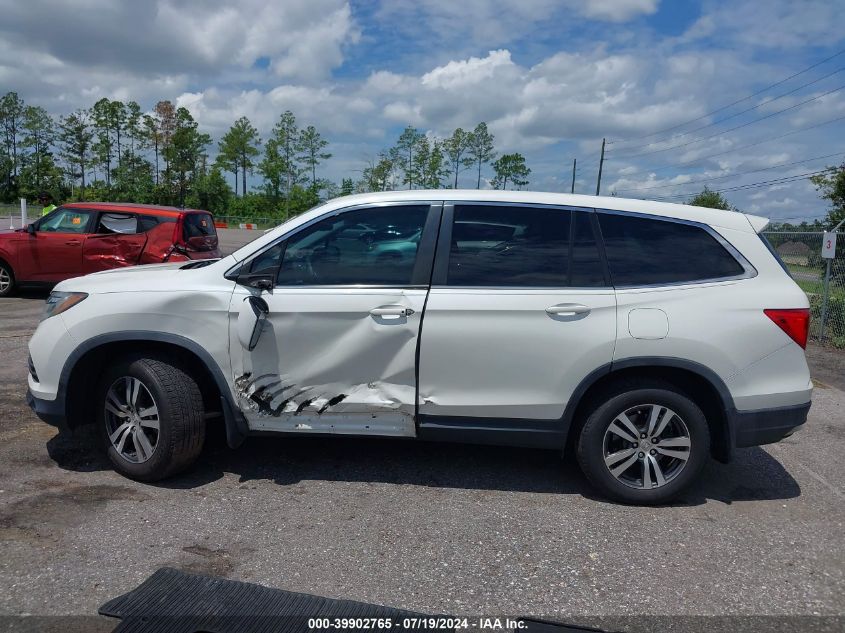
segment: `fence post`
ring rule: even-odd
[[[20,198],[21,220],[22,224],[21,228],[25,228],[28,223],[27,210],[27,202],[26,198]]]
[[[825,329],[827,316],[829,296],[829,285],[831,269],[831,260],[827,258],[825,277],[823,287],[823,301],[821,313],[821,317],[819,339],[819,344],[824,344],[825,336]]]

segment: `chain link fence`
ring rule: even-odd
[[[821,256],[823,232],[765,232],[764,234],[783,260],[796,283],[803,289],[809,298],[811,309],[811,319],[810,336],[815,341],[832,345],[838,348],[845,348],[845,244],[838,244],[836,259],[825,259]],[[841,235],[840,239],[845,242],[845,235]]]
[[[0,229],[22,228],[20,203],[0,203]],[[36,220],[41,214],[42,206],[30,204],[27,207],[27,223]]]

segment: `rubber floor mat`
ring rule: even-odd
[[[375,631],[401,630],[403,619],[427,617],[422,614],[358,602],[334,599],[270,588],[254,584],[186,573],[172,568],[161,568],[131,592],[109,601],[98,610],[100,614],[122,619],[113,633],[284,633],[330,631],[335,619],[391,618],[391,628],[380,628],[377,623],[365,628]],[[315,626],[314,618],[329,619],[325,626]],[[345,626],[349,631],[360,627]]]
[[[423,614],[382,606],[346,600],[340,600],[270,588],[254,584],[188,573],[170,568],[161,568],[135,589],[104,604],[99,610],[99,614],[122,619],[112,633],[329,633],[333,631],[371,631],[377,633],[459,630],[479,630],[472,626],[465,628],[459,624],[465,619]],[[563,633],[599,630],[524,618],[517,629],[520,633]]]

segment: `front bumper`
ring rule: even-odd
[[[734,445],[738,448],[755,446],[777,442],[789,436],[805,423],[811,406],[811,401],[804,404],[759,410],[745,411],[732,410],[729,414],[731,418],[731,427],[734,433]]]
[[[64,398],[59,396],[54,400],[45,400],[34,396],[30,389],[27,389],[26,396],[26,401],[29,406],[41,420],[53,426],[61,428],[66,427],[66,414]]]

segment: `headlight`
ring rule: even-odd
[[[88,294],[79,292],[59,292],[53,291],[47,298],[41,320],[57,315],[69,309],[83,300],[87,298]]]

